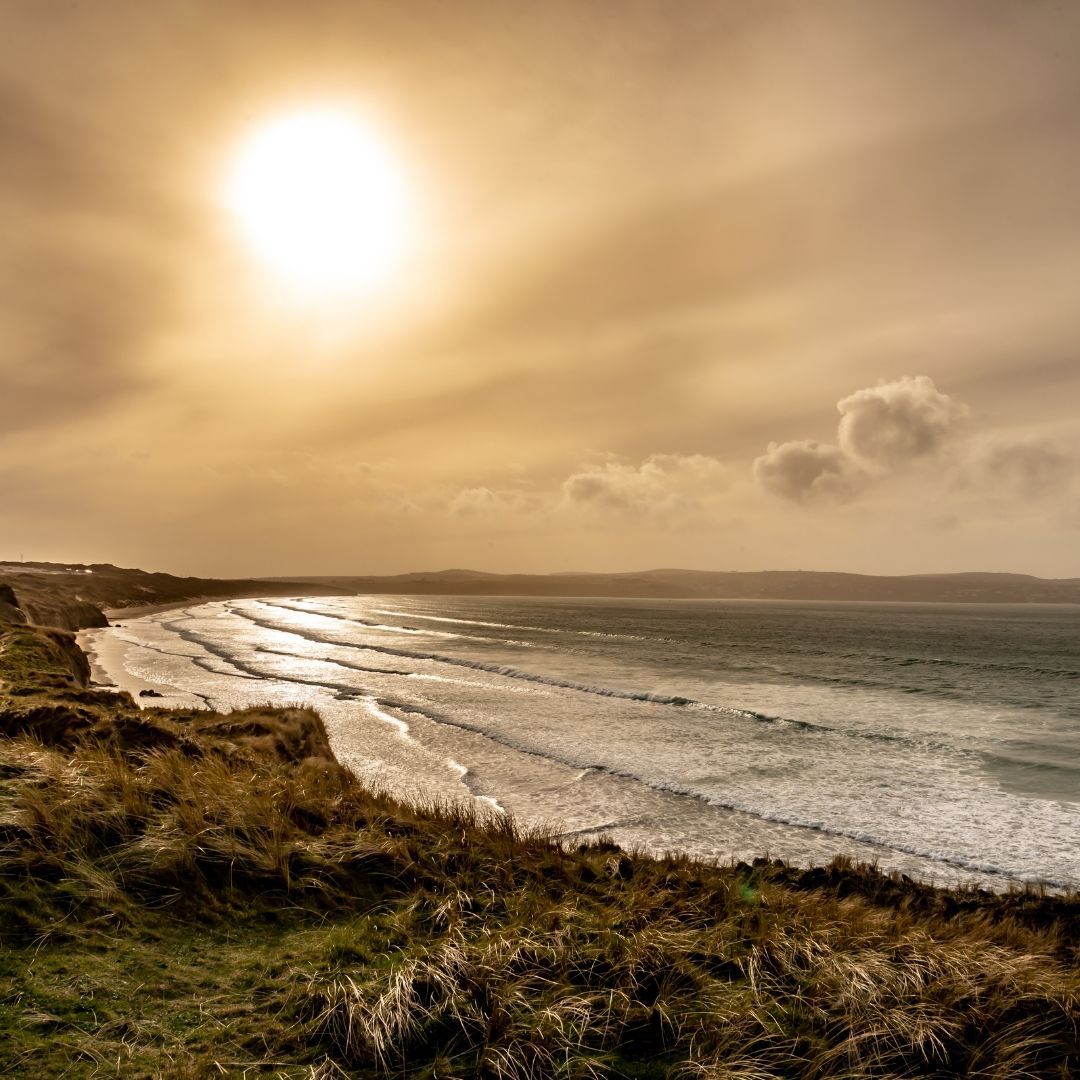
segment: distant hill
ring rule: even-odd
[[[91,565],[0,562],[0,585],[10,585],[19,604],[35,623],[70,629],[106,625],[106,609],[116,616],[131,617],[157,606],[224,598],[277,595],[402,594],[501,596],[934,602],[939,603],[1080,603],[1080,579],[1044,579],[1020,574],[975,573],[881,576],[805,571],[732,572],[661,569],[629,573],[497,574],[461,569],[382,576],[305,576],[285,578],[224,579],[184,577],[102,564]]]
[[[1080,578],[1050,579],[1011,573],[971,573],[883,576],[807,571],[730,572],[663,569],[618,574],[570,573],[542,575],[494,574],[454,569],[389,576],[332,576],[292,577],[290,581],[348,593],[379,593],[457,595],[581,596],[643,598],[678,598],[999,603],[1080,603]]]
[[[307,583],[245,579],[210,579],[186,577],[102,564],[59,564],[36,562],[0,562],[0,586],[7,585],[12,589],[23,611],[36,623],[71,630],[108,624],[103,609],[130,609],[132,614],[145,607],[212,599],[302,592],[323,593],[334,590]]]

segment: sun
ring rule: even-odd
[[[224,205],[259,261],[295,293],[316,298],[335,297],[370,287],[390,277],[401,262],[409,243],[411,222],[405,181],[393,155],[370,126],[347,108],[319,107],[294,111],[269,119],[241,141],[230,163],[223,190]]]

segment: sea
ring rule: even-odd
[[[968,883],[1001,890],[1021,882],[1080,889],[1080,606],[409,596],[230,599],[162,612],[82,634],[99,682],[162,694],[141,702],[232,709],[254,704],[311,705],[322,715],[338,759],[370,786],[425,803],[472,801],[486,814],[511,813],[522,825],[543,827],[571,844],[606,836],[624,847],[726,862],[766,855],[807,866],[842,854],[938,884]]]

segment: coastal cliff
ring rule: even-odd
[[[18,599],[10,585],[0,584],[0,623],[21,624],[25,623],[27,619],[25,612],[20,608]]]
[[[22,562],[18,563],[0,563],[0,584],[11,598],[7,606],[17,606],[32,623],[72,631],[109,625],[108,610],[115,613],[159,605],[254,596],[275,596],[302,593],[313,595],[333,594],[336,590],[331,586],[280,580],[266,581],[251,579],[202,579],[117,567],[111,564],[72,565]]]
[[[0,736],[28,735],[50,747],[72,748],[80,745],[111,746],[128,755],[174,748],[198,756],[208,749],[226,756],[246,750],[291,765],[316,762],[327,768],[338,768],[321,718],[309,708],[252,708],[223,715],[207,710],[143,709],[128,693],[92,689],[89,661],[69,631],[34,625],[21,610],[7,603],[8,612],[0,610]]]
[[[711,1077],[1015,1076],[1064,1078],[1080,1071],[1080,897],[938,889],[842,860],[821,868],[792,867],[765,858],[724,867],[622,851],[613,843],[569,844],[473,806],[412,806],[368,789],[336,763],[320,717],[306,709],[142,710],[129,695],[92,689],[85,658],[69,632],[35,625],[9,591],[0,591],[0,1071],[8,1075],[174,1077],[266,1075],[313,1080],[369,1078]]]

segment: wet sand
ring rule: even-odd
[[[206,703],[195,695],[177,690],[166,683],[150,681],[133,674],[128,670],[125,659],[130,650],[137,650],[138,646],[124,640],[117,633],[117,627],[113,627],[80,631],[76,636],[77,643],[90,661],[92,685],[95,689],[129,693],[139,707],[206,708]],[[192,601],[158,606],[153,611],[147,610],[144,614],[195,605]],[[141,697],[140,692],[151,689],[161,696]]]

